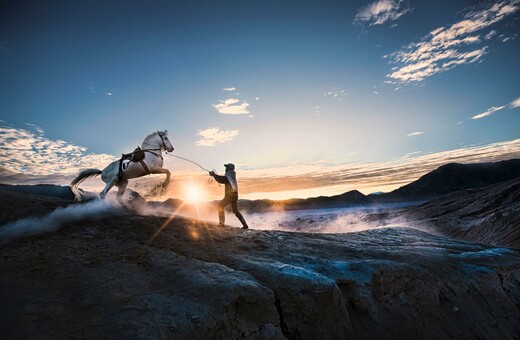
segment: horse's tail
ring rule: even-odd
[[[70,186],[73,193],[75,197],[75,202],[77,202],[81,201],[81,194],[78,187],[80,183],[89,178],[94,177],[102,173],[102,171],[97,169],[87,169],[85,170],[84,170],[72,181]]]

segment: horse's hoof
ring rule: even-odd
[[[123,210],[129,212],[133,211],[134,209],[132,203],[132,201],[127,201],[129,202],[119,202],[122,209]]]

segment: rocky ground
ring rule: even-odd
[[[459,191],[438,199],[432,200],[420,206],[405,210],[404,216],[413,224],[420,224],[433,231],[454,238],[500,246],[520,249],[520,177],[516,179],[492,185],[485,188]]]
[[[408,338],[440,339],[455,338],[520,338],[520,253],[513,250],[449,239],[409,228],[385,228],[349,234],[317,234],[246,230],[218,226],[180,217],[147,216],[131,212],[116,211],[111,216],[87,218],[63,225],[60,230],[40,235],[14,239],[0,247],[0,334],[5,338],[97,338],[276,339],[357,338],[361,339]],[[65,205],[64,201],[54,200],[44,203],[29,195],[0,192],[2,224]]]

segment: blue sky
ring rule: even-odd
[[[378,188],[391,189],[451,159],[444,152],[474,156],[481,148],[494,151],[471,161],[487,161],[520,156],[520,130],[519,1],[415,1],[383,0],[373,1],[98,1],[1,2],[0,8],[0,107],[4,155],[1,160],[3,182],[25,182],[30,176],[31,166],[45,169],[49,164],[22,164],[21,153],[49,153],[58,143],[76,151],[55,159],[55,167],[30,180],[68,182],[78,170],[71,158],[84,157],[95,166],[132,149],[151,131],[168,129],[177,154],[196,160],[208,168],[221,168],[224,162],[235,162],[245,178],[244,193],[254,197],[279,197],[272,193],[283,189],[287,196],[309,196],[322,187],[327,195],[365,186],[367,192]],[[325,175],[341,166],[346,171],[361,163],[366,170],[388,163],[397,169],[403,159],[430,164],[416,172],[385,182],[357,185],[356,177],[330,182],[315,181],[316,173]],[[189,164],[171,159],[165,165],[181,177],[197,170]],[[273,190],[253,189],[255,178],[272,178]],[[39,148],[22,149],[36,140],[46,140]],[[300,181],[290,181],[296,167]],[[431,154],[436,163],[424,162]],[[20,137],[28,143],[12,143]]]

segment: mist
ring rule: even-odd
[[[36,235],[54,231],[59,229],[63,226],[73,222],[88,218],[101,218],[123,214],[123,212],[118,202],[113,199],[96,200],[80,204],[72,204],[66,207],[61,207],[39,218],[33,217],[18,220],[4,225],[0,227],[0,245],[20,237]]]
[[[384,205],[359,207],[285,211],[275,211],[254,213],[241,211],[251,229],[260,230],[277,230],[293,232],[320,233],[348,233],[387,227],[410,227],[425,230],[415,222],[408,221],[398,213],[399,208],[413,204],[409,203],[405,205],[388,204]],[[196,219],[210,223],[218,223],[218,212],[214,205],[200,203],[196,205],[186,205],[175,209],[153,208],[142,209],[143,214],[164,216],[174,213],[180,216]],[[237,228],[243,226],[228,207],[225,212],[226,224]]]
[[[353,209],[340,208],[336,209],[327,209],[275,212],[270,213],[252,214],[246,214],[247,221],[256,229],[265,230],[279,230],[293,232],[318,233],[348,233],[384,227],[401,226],[398,221],[391,219],[387,213],[381,213],[374,209],[362,208]],[[229,219],[235,219],[234,215],[230,214]]]
[[[414,222],[410,223],[395,212],[399,209],[412,203],[398,205],[390,204],[377,206],[288,211],[277,211],[253,213],[242,211],[245,218],[251,229],[258,230],[276,230],[292,232],[319,233],[348,233],[387,227],[404,226],[424,230],[425,228],[418,225]],[[71,223],[86,219],[99,219],[124,214],[126,210],[121,207],[112,193],[104,200],[98,198],[82,204],[72,204],[66,207],[61,207],[41,217],[30,217],[8,223],[0,227],[0,245],[20,237],[37,235],[57,230]],[[135,213],[142,215],[165,217],[176,215],[188,218],[192,218],[209,223],[218,223],[218,212],[214,203],[183,204],[176,208],[163,205],[144,200],[132,201],[131,196],[129,202]],[[237,228],[242,226],[230,209],[226,209],[226,224]],[[157,199],[167,198],[159,188],[154,187],[155,191],[149,189],[148,196]]]

